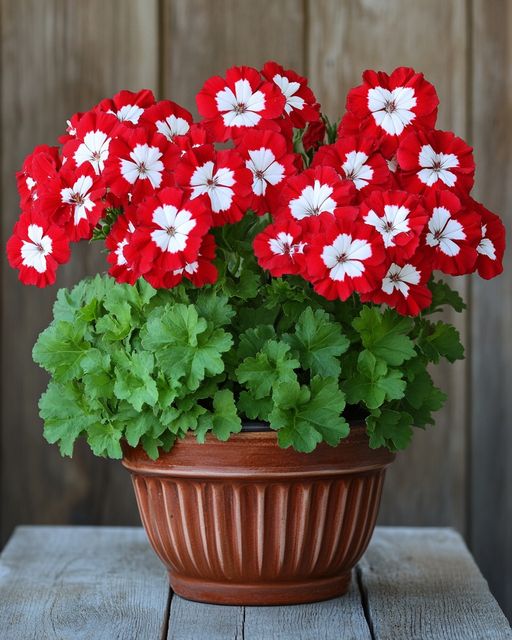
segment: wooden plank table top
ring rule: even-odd
[[[0,557],[0,639],[5,640],[101,640],[403,640],[491,640],[512,639],[512,631],[460,536],[451,529],[433,529],[377,528],[369,548],[354,572],[350,592],[344,597],[309,605],[266,607],[243,607],[204,605],[183,600],[170,592],[165,570],[150,548],[142,528],[67,527],[18,527]]]

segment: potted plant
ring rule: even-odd
[[[345,593],[351,571],[369,543],[377,515],[385,469],[410,441],[414,427],[425,428],[446,399],[429,375],[429,364],[464,357],[457,330],[434,315],[448,305],[461,312],[465,303],[437,274],[495,276],[501,272],[506,233],[498,217],[470,197],[475,167],[470,146],[452,133],[435,129],[438,101],[434,87],[411,68],[398,68],[390,74],[365,71],[362,84],[348,92],[347,110],[338,126],[327,121],[304,77],[269,61],[263,70],[237,66],[207,81],[196,98],[201,121],[172,101],[155,99],[151,91],[123,92],[70,119],[60,147],[37,146],[17,175],[22,211],[6,250],[23,283],[44,286],[54,283],[58,266],[69,259],[70,243],[91,239],[105,242],[109,271],[58,292],[52,324],[39,336],[32,357],[52,376],[39,404],[46,439],[71,456],[75,439],[85,437],[95,455],[122,459],[133,479],[141,517],[153,547],[168,568],[173,590],[187,598],[216,603],[262,604],[308,602]]]

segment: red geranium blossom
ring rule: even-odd
[[[39,145],[34,148],[33,152],[26,157],[23,163],[21,171],[16,173],[17,185],[20,198],[21,209],[25,209],[31,206],[33,202],[39,198],[39,188],[36,176],[47,175],[51,175],[60,168],[59,148],[46,145]]]
[[[380,235],[371,227],[360,221],[353,221],[339,214],[332,216],[323,213],[320,222],[322,231],[313,237],[308,247],[306,259],[307,279],[314,283],[315,291],[329,300],[337,299],[345,300],[354,292],[365,293],[375,289],[381,280],[386,270],[384,247]]]
[[[402,260],[410,258],[415,252],[428,217],[419,197],[402,191],[373,191],[360,207],[360,214],[365,223],[375,228],[381,236],[388,255],[392,260]]]
[[[111,142],[111,155],[105,166],[104,177],[105,182],[116,196],[123,197],[129,194],[132,202],[138,202],[145,197],[171,184],[171,172],[179,157],[179,149],[158,133],[152,134],[141,128],[135,128],[124,132]]]
[[[352,181],[358,194],[362,197],[370,190],[387,188],[389,182],[390,174],[386,161],[377,149],[375,143],[372,139],[359,136],[340,137],[334,144],[321,147],[313,158],[312,166],[323,165],[333,167],[338,173],[342,179]]]
[[[76,169],[66,164],[48,180],[43,183],[40,190],[40,200],[39,209],[44,216],[64,228],[70,240],[90,239],[94,228],[102,215],[104,208],[103,197],[106,191],[103,184],[90,165],[87,163]]]
[[[176,168],[175,177],[177,184],[188,190],[192,199],[204,196],[211,210],[213,225],[217,226],[238,221],[242,218],[250,202],[252,174],[246,167],[240,154],[233,150],[224,150],[216,151],[212,145],[204,145],[187,151]]]
[[[470,205],[481,217],[481,238],[476,248],[478,256],[476,263],[476,267],[480,276],[486,279],[490,279],[500,274],[503,270],[503,266],[502,262],[505,249],[505,245],[506,233],[504,225],[498,216],[490,211],[481,204],[472,200]]]
[[[303,270],[304,262],[304,251],[306,244],[303,239],[303,230],[301,226],[292,220],[285,220],[269,225],[255,237],[253,246],[255,254],[261,267],[267,270],[275,277],[279,277],[285,274],[299,274]]]
[[[302,173],[288,179],[282,190],[280,199],[281,205],[277,213],[277,218],[290,218],[300,221],[304,220],[308,222],[325,212],[333,215],[336,209],[341,206],[350,204],[354,201],[355,188],[352,182],[342,181],[337,172],[330,167],[320,166],[308,169]]]
[[[62,144],[74,139],[76,136],[77,131],[76,131],[78,123],[84,114],[83,112],[77,112],[70,117],[66,122],[66,133],[58,137],[58,141]]]
[[[319,120],[321,121],[308,124],[302,139],[302,143],[305,151],[307,152],[313,149],[316,149],[325,142],[326,126],[323,120]]]
[[[271,121],[283,114],[285,106],[285,98],[278,86],[272,82],[264,81],[258,71],[254,68],[242,66],[243,67],[233,67],[226,71],[226,79],[216,76],[211,78],[206,82],[196,98],[199,113],[206,119],[205,124],[213,133],[215,140],[224,141],[232,137],[237,137],[252,128],[279,128]]]
[[[214,143],[213,138],[209,131],[200,123],[192,123],[187,134],[176,136],[173,141],[178,146],[181,151],[181,155],[183,155],[190,149],[196,148],[204,145]]]
[[[22,213],[15,226],[12,235],[7,244],[7,254],[10,265],[19,270],[19,279],[25,284],[35,285],[39,287],[44,287],[55,282],[57,265],[67,262],[70,256],[69,243],[64,231],[59,227],[52,223],[39,212],[28,211]]]
[[[467,195],[473,186],[475,166],[471,149],[461,138],[457,137],[451,132],[433,130],[426,132],[420,131],[409,134],[401,142],[397,152],[397,158],[401,170],[399,178],[403,187],[412,192],[423,193],[431,189],[450,189],[461,195]]]
[[[351,114],[350,120],[352,132],[357,121],[359,122],[359,131],[375,138],[383,138],[390,148],[396,148],[399,139],[413,128],[418,129],[433,128],[437,114],[438,98],[434,86],[426,81],[422,73],[417,73],[411,68],[399,67],[390,74],[368,70],[363,73],[363,84],[348,92],[346,107]]]
[[[159,274],[179,269],[196,260],[203,237],[210,227],[211,217],[202,199],[190,200],[180,188],[165,188],[156,195],[148,198],[137,209],[137,226],[129,242],[124,248],[124,254],[127,260],[137,272],[145,276]]]
[[[95,111],[90,111],[82,115],[76,126],[76,132],[73,138],[66,143],[63,148],[63,158],[73,166],[80,167],[85,163],[89,163],[97,174],[101,174],[111,151],[110,146],[113,138],[117,136],[122,127],[119,122],[113,115]]]
[[[133,209],[127,209],[124,213],[118,216],[111,229],[105,241],[106,246],[109,251],[107,258],[108,262],[112,265],[108,272],[117,282],[122,283],[134,284],[139,275],[125,254],[125,250],[133,236],[135,229],[136,218]]]
[[[136,126],[147,108],[155,104],[155,99],[151,90],[145,89],[138,92],[133,92],[125,90],[119,92],[112,98],[102,100],[96,109],[114,115],[119,121],[130,127]]]
[[[192,115],[185,109],[174,102],[168,100],[164,100],[158,102],[145,110],[140,119],[141,126],[145,126],[152,132],[158,132],[168,139],[166,140],[173,141],[178,136],[185,136],[189,131],[193,121]]]
[[[462,275],[470,273],[474,270],[478,253],[476,249],[481,238],[481,217],[473,210],[462,207],[460,199],[449,191],[431,191],[425,199],[426,206],[429,217],[426,229],[425,244],[433,253],[433,268],[438,269],[449,275]]]
[[[308,85],[307,79],[299,75],[294,70],[286,70],[280,65],[273,61],[269,61],[263,67],[262,74],[266,79],[275,83],[281,91],[285,99],[284,114],[291,122],[294,127],[301,129],[305,127],[307,123],[320,121],[320,106],[317,102],[315,97]]]
[[[295,155],[288,153],[286,141],[282,135],[271,131],[250,131],[241,138],[237,150],[242,156],[245,162],[245,166],[252,172],[252,200],[249,207],[261,215],[272,210],[278,198],[280,190],[287,178],[293,175],[297,172],[295,164]]]
[[[370,301],[378,304],[383,303],[397,310],[399,314],[414,316],[431,304],[432,298],[432,293],[427,285],[432,269],[428,260],[421,260],[419,255],[415,255],[409,260],[398,264],[394,262],[390,265],[378,288],[369,293],[361,295],[361,300],[365,302]]]

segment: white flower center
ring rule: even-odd
[[[197,225],[191,213],[187,209],[179,210],[174,205],[165,204],[156,208],[153,213],[152,220],[159,228],[155,230],[151,233],[151,237],[154,242],[163,252],[176,253],[185,249],[187,244],[188,237],[193,228]]]
[[[162,173],[164,166],[161,160],[162,154],[159,148],[154,146],[150,146],[147,144],[137,144],[130,153],[131,160],[121,159],[121,173],[125,180],[131,184],[135,183],[137,179],[145,180],[149,180],[153,188],[159,188],[162,180]]]
[[[184,119],[171,114],[164,120],[160,120],[156,122],[157,132],[165,136],[170,141],[172,141],[174,137],[184,135],[188,132],[190,127],[188,122]]]
[[[297,92],[300,88],[300,83],[290,80],[284,76],[277,74],[273,76],[273,81],[281,90],[286,99],[285,106],[285,110],[287,114],[290,114],[293,109],[302,110],[304,106],[304,99],[296,95]]]
[[[136,105],[123,105],[117,112],[110,110],[107,112],[114,115],[122,122],[128,121],[134,124],[138,123],[141,116],[144,112],[144,109]]]
[[[413,89],[409,87],[398,87],[390,91],[382,87],[375,87],[368,90],[368,107],[377,125],[384,129],[390,135],[399,135],[403,132],[404,128],[414,120],[416,116],[412,109],[417,105],[417,100]]]
[[[86,132],[83,141],[76,150],[74,154],[74,160],[77,166],[81,166],[85,162],[89,162],[93,167],[96,173],[99,174],[103,171],[105,161],[108,157],[109,153],[109,145],[111,140],[106,133],[100,130]]]
[[[408,297],[410,289],[410,285],[416,285],[420,282],[421,274],[415,266],[408,264],[401,266],[393,263],[389,268],[382,282],[382,289],[386,294],[391,295],[394,290],[398,290],[406,299]]]
[[[384,205],[384,214],[381,218],[373,209],[368,212],[364,219],[366,223],[374,227],[381,235],[386,248],[395,246],[394,238],[399,234],[410,231],[409,218],[410,211],[407,207],[398,205],[390,205]]]
[[[333,188],[325,184],[321,184],[319,180],[315,180],[314,186],[306,186],[299,197],[290,201],[289,206],[292,217],[300,220],[310,216],[317,216],[324,212],[334,213],[334,210],[337,206],[336,201],[330,197],[333,192]]]
[[[206,193],[210,200],[212,211],[215,213],[228,210],[231,206],[234,195],[234,189],[232,188],[235,184],[234,171],[230,169],[223,167],[214,172],[215,167],[213,161],[208,161],[201,166],[196,168],[191,178],[190,184],[192,188],[192,199]]]
[[[326,267],[330,270],[329,277],[335,281],[344,281],[346,276],[353,278],[361,276],[365,270],[364,261],[371,257],[372,253],[371,245],[368,241],[360,239],[353,239],[351,235],[344,233],[338,236],[331,245],[325,246],[321,255],[323,261]]]
[[[365,163],[368,159],[368,155],[363,152],[357,151],[352,151],[346,154],[346,159],[342,166],[346,179],[353,181],[356,188],[359,190],[367,186],[373,177],[374,169]]]
[[[459,160],[455,154],[436,153],[431,145],[423,145],[420,150],[418,159],[419,164],[422,168],[417,174],[419,179],[425,184],[430,187],[440,179],[447,187],[452,187],[456,184],[457,176],[450,169],[459,166]]]
[[[95,204],[91,199],[90,195],[90,191],[93,184],[93,179],[89,176],[85,175],[79,177],[71,187],[61,189],[61,199],[63,203],[74,206],[74,224],[78,225],[80,221],[88,218],[87,214],[94,208]]]
[[[252,127],[258,124],[261,119],[259,113],[265,109],[265,97],[263,93],[258,90],[253,93],[252,89],[248,80],[242,79],[235,82],[235,93],[227,87],[216,94],[216,104],[218,109],[223,115],[223,120],[226,127],[234,126],[243,127]]]
[[[442,252],[451,257],[457,255],[460,251],[460,246],[454,241],[459,240],[466,240],[466,235],[459,221],[453,219],[449,210],[442,206],[434,207],[432,215],[428,223],[428,232],[426,236],[426,242],[428,246],[434,247],[438,247]]]
[[[276,237],[269,240],[269,246],[271,251],[276,255],[288,255],[292,256],[295,252],[298,245],[294,245],[294,239],[292,235],[284,232],[279,232]]]
[[[261,147],[259,150],[249,150],[249,160],[246,161],[246,167],[253,173],[253,181],[252,188],[255,195],[260,196],[265,195],[268,184],[275,185],[281,182],[284,176],[284,166],[276,161],[274,153],[268,148]]]
[[[39,273],[44,273],[47,268],[46,256],[50,255],[52,251],[52,240],[50,236],[44,235],[43,228],[38,225],[32,224],[28,227],[27,233],[29,241],[24,240],[21,249],[22,265],[33,268]]]
[[[115,254],[117,258],[117,262],[118,266],[122,266],[127,264],[127,261],[124,255],[124,248],[128,243],[128,239],[126,238],[119,242],[115,251]]]

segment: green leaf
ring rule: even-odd
[[[264,398],[270,394],[274,385],[288,381],[292,382],[296,380],[294,369],[299,367],[300,363],[290,355],[290,348],[288,344],[274,340],[269,340],[255,357],[245,358],[235,372],[236,378],[241,384],[245,384],[256,399]]]
[[[67,382],[80,376],[81,370],[81,362],[89,350],[91,345],[83,339],[83,329],[65,321],[60,321],[51,325],[41,333],[33,349],[32,355],[35,362],[52,374],[55,380],[59,382]]]
[[[408,367],[407,374],[408,378],[403,408],[413,416],[413,424],[418,427],[423,427],[428,424],[434,424],[434,419],[431,413],[439,410],[445,403],[447,396],[437,387],[434,384],[431,377],[425,368],[425,364],[420,361],[416,364],[411,361],[411,367]]]
[[[114,380],[111,373],[111,368],[110,364],[111,360],[110,355],[102,352],[95,348],[90,348],[81,360],[80,364],[82,371],[82,381],[84,385],[85,394],[91,398],[110,398],[113,392]]]
[[[303,368],[310,369],[313,375],[320,375],[326,377],[332,376],[336,377],[340,375],[341,368],[339,358],[349,347],[349,340],[341,333],[339,324],[330,321],[329,316],[325,311],[319,309],[314,311],[309,307],[302,312],[297,322],[294,334],[284,336],[284,340],[299,354],[300,362]]]
[[[234,309],[228,303],[228,297],[220,294],[211,288],[210,290],[202,290],[198,295],[195,306],[199,315],[209,320],[214,326],[219,327],[229,324],[235,313]]]
[[[435,324],[428,323],[429,327],[429,331],[420,342],[420,346],[423,352],[430,362],[438,363],[442,356],[452,363],[459,359],[464,359],[464,348],[460,341],[460,335],[455,327],[446,323],[440,321]]]
[[[412,416],[406,413],[387,409],[375,412],[366,418],[367,430],[370,439],[369,446],[373,449],[385,446],[394,451],[406,448],[411,440],[412,434],[411,421],[412,423]]]
[[[237,405],[240,413],[244,415],[250,420],[260,420],[268,423],[269,415],[273,407],[273,401],[271,397],[266,397],[257,399],[250,393],[246,391],[241,391],[239,397]]]
[[[96,324],[96,332],[104,335],[105,339],[113,342],[122,340],[131,334],[133,327],[131,311],[131,307],[128,302],[124,301],[115,305],[110,301],[103,304],[109,313],[99,318]]]
[[[122,451],[120,441],[122,435],[122,431],[114,427],[112,423],[103,424],[96,422],[88,428],[87,435],[87,441],[94,454],[100,456],[105,456],[116,459],[122,459]]]
[[[273,397],[275,405],[269,417],[272,428],[277,429],[280,446],[286,447],[293,446],[297,451],[311,452],[322,439],[332,446],[337,445],[341,439],[347,436],[349,431],[348,425],[341,414],[345,406],[344,396],[334,378],[321,378],[317,376],[312,380],[311,387],[301,386],[295,381],[279,385],[274,392]]]
[[[266,343],[271,340],[276,339],[276,333],[274,327],[270,325],[261,325],[255,328],[249,328],[240,335],[240,339],[237,351],[237,356],[240,361],[248,357],[252,357],[262,350]]]
[[[75,440],[97,420],[96,416],[87,412],[82,403],[82,399],[79,389],[74,385],[70,384],[62,385],[51,381],[39,401],[39,413],[44,422],[44,437],[51,444],[58,443],[60,451],[63,456],[71,456]]]
[[[406,334],[412,331],[414,324],[412,318],[399,316],[395,311],[390,309],[381,313],[379,308],[364,306],[357,318],[353,321],[352,325],[360,335],[364,347],[376,356],[392,366],[400,366],[405,361],[416,355],[413,342]]]
[[[359,354],[357,365],[358,372],[345,382],[344,387],[347,397],[347,401],[351,404],[363,403],[370,409],[376,409],[382,405],[386,399],[391,400],[403,398],[406,386],[406,382],[402,378],[402,373],[397,370],[389,370],[385,361],[376,358],[369,350],[364,350]]]
[[[433,313],[441,310],[445,305],[449,306],[459,313],[466,308],[466,305],[458,292],[451,288],[448,284],[443,281],[437,281],[431,280],[429,283],[429,287],[432,292],[432,301],[430,307],[425,310],[424,313]]]
[[[114,392],[117,398],[121,400],[127,400],[137,411],[141,411],[144,403],[152,407],[157,403],[159,395],[156,383],[152,376],[154,365],[154,358],[152,354],[145,352],[133,353],[130,357],[124,353],[119,354],[116,361],[115,372],[116,378],[114,386]]]
[[[240,418],[238,415],[233,393],[229,389],[224,389],[216,392],[213,398],[213,404],[212,431],[219,440],[223,441],[227,440],[232,433],[237,433],[241,431],[242,425]]]

